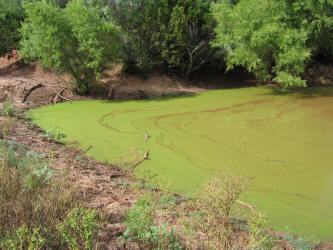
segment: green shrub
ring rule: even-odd
[[[83,208],[79,207],[74,209],[69,213],[64,221],[58,225],[58,229],[61,233],[64,240],[70,249],[93,249],[96,242],[96,238],[98,217],[93,210]]]
[[[20,36],[19,29],[21,26],[21,22],[25,19],[25,15],[21,5],[21,0],[0,0],[0,56],[12,51],[13,49],[17,49],[19,45]]]
[[[26,226],[22,226],[13,233],[11,234],[6,235],[2,240],[0,246],[4,247],[3,248],[15,250],[18,249],[24,249],[33,250],[40,249],[44,246],[46,241],[45,240],[40,234],[40,229],[33,229],[31,232]]]
[[[140,242],[148,248],[152,249],[183,249],[185,248],[181,241],[180,236],[174,228],[168,229],[168,224],[166,223],[160,226],[155,224],[154,222],[156,210],[155,203],[148,198],[143,197],[138,200],[137,204],[128,211],[125,223],[127,228],[124,234],[119,238],[128,241],[134,240]]]
[[[66,134],[62,132],[57,131],[55,128],[51,128],[53,129],[46,130],[44,135],[43,133],[41,136],[43,138],[49,139],[47,140],[54,141],[59,143],[63,140],[62,139],[66,138]]]
[[[97,9],[92,7],[88,8],[79,0],[74,0],[67,4],[65,9],[60,9],[44,2],[27,2],[23,5],[27,15],[21,29],[22,38],[21,43],[22,49],[20,54],[23,58],[34,59],[38,59],[45,68],[54,68],[61,72],[70,74],[73,78],[76,84],[76,91],[80,94],[86,94],[91,83],[95,81],[97,76],[113,61],[117,59],[119,51],[118,30],[113,24],[100,17],[100,13]]]

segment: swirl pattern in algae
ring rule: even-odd
[[[67,141],[80,141],[82,148],[94,147],[87,153],[100,161],[107,160],[111,161],[127,153],[132,149],[150,150],[150,160],[146,161],[140,166],[151,170],[171,183],[173,188],[180,192],[187,192],[199,187],[207,179],[223,169],[249,178],[251,182],[249,189],[241,198],[256,205],[257,209],[266,213],[270,219],[270,225],[279,230],[284,231],[288,225],[289,231],[308,237],[312,236],[316,239],[333,240],[333,88],[324,88],[306,89],[302,92],[285,94],[268,87],[246,88],[210,91],[201,94],[170,99],[131,101],[86,101],[46,106],[29,113],[37,124],[46,129],[56,127],[68,135]],[[147,131],[151,137],[146,143],[144,135]]]

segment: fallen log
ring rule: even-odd
[[[243,206],[248,208],[254,213],[258,215],[258,216],[263,218],[267,220],[269,218],[265,216],[255,209],[254,206],[251,205],[242,201],[238,200],[235,201],[235,202]]]
[[[28,97],[32,92],[38,88],[43,87],[44,87],[44,85],[40,83],[36,85],[35,85],[28,90],[26,94],[25,94],[23,99],[22,102],[23,103],[25,103]]]

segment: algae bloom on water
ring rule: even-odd
[[[87,153],[101,161],[106,160],[110,162],[134,150],[150,151],[150,160],[146,161],[140,166],[151,170],[171,182],[173,189],[179,192],[187,192],[199,187],[210,177],[223,169],[250,179],[249,189],[243,198],[256,205],[257,209],[268,214],[270,226],[283,231],[287,226],[291,232],[316,239],[330,240],[333,236],[333,93],[332,89],[318,88],[301,93],[291,94],[276,93],[267,87],[235,89],[211,91],[196,95],[170,99],[131,101],[86,101],[45,106],[29,113],[36,123],[47,130],[56,127],[67,135],[66,141],[80,141],[82,148],[94,147]],[[148,141],[143,139],[148,130],[150,137]]]

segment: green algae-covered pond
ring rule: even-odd
[[[151,170],[171,183],[173,188],[180,192],[189,192],[204,183],[206,179],[224,169],[235,174],[248,177],[251,183],[248,192],[241,198],[256,205],[257,209],[267,214],[270,219],[270,225],[276,229],[284,231],[288,226],[288,231],[316,239],[333,240],[333,88],[306,89],[302,93],[282,94],[269,87],[246,88],[211,91],[196,95],[170,99],[135,101],[85,101],[46,106],[29,113],[37,124],[46,129],[56,128],[67,135],[66,141],[80,141],[82,148],[93,147],[88,154],[102,161],[107,160],[111,162],[135,149],[142,150],[150,149],[150,160],[145,162],[140,166]],[[146,143],[143,136],[147,131],[151,137]]]

